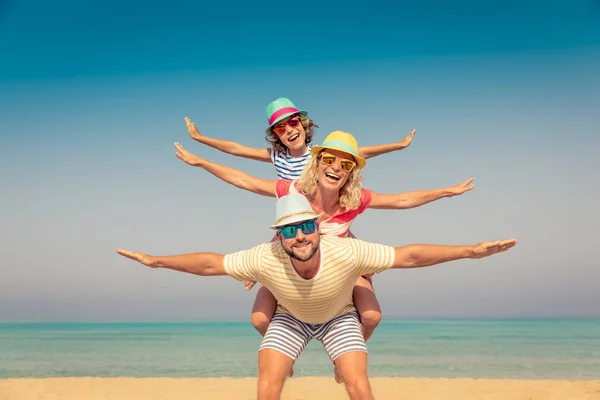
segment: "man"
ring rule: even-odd
[[[509,249],[517,243],[515,239],[466,246],[410,245],[396,248],[332,235],[319,236],[317,220],[320,216],[315,213],[306,198],[300,194],[291,194],[277,199],[275,224],[270,227],[276,229],[279,241],[260,245],[251,249],[226,255],[211,253],[197,253],[172,256],[151,256],[143,253],[117,250],[119,254],[154,268],[166,268],[204,276],[229,275],[238,280],[252,280],[260,282],[274,294],[278,302],[278,308],[261,343],[258,361],[258,400],[279,399],[287,375],[299,355],[310,340],[314,338],[321,341],[344,383],[351,399],[373,399],[367,375],[367,351],[356,311],[352,303],[352,291],[357,278],[365,274],[382,272],[391,268],[412,268],[429,266],[463,258],[482,258]]]

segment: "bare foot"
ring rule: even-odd
[[[244,285],[246,290],[251,290],[256,283],[255,281],[244,281]]]
[[[342,376],[340,375],[338,370],[337,367],[334,367],[334,372],[336,384],[337,383],[339,384],[344,383]]]

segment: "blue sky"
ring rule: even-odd
[[[333,130],[349,130],[363,145],[399,140],[414,128],[418,130],[412,146],[405,150],[368,161],[365,187],[387,193],[454,185],[473,175],[477,188],[468,194],[407,211],[367,211],[352,228],[359,238],[394,245],[417,242],[453,244],[516,237],[521,243],[509,253],[484,261],[463,261],[415,271],[391,271],[374,281],[386,317],[521,316],[598,316],[600,260],[595,250],[599,217],[597,209],[600,132],[600,6],[594,1],[506,2],[381,2],[351,5],[347,3],[217,3],[209,5],[175,2],[152,6],[142,2],[0,1],[0,222],[0,250],[4,280],[0,280],[0,320],[247,319],[255,295],[230,278],[203,278],[167,271],[148,270],[118,257],[113,250],[119,247],[159,254],[199,251],[231,252],[268,240],[275,202],[225,185],[202,170],[188,167],[174,157],[174,140],[197,154],[269,179],[276,177],[270,165],[230,157],[191,141],[182,118],[189,116],[204,134],[264,147],[265,106],[277,97],[289,97],[318,123],[316,143]]]

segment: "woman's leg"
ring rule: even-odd
[[[364,277],[360,277],[357,281],[353,291],[353,297],[355,306],[359,313],[364,338],[366,342],[371,336],[381,320],[382,316],[379,303],[374,292],[373,286],[371,282]]]
[[[268,328],[270,322],[276,310],[277,302],[275,298],[267,288],[261,285],[260,289],[258,291],[253,307],[251,318],[251,323],[260,334],[264,336]]]

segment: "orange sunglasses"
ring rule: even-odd
[[[347,172],[351,172],[356,165],[357,164],[353,161],[345,159],[340,159],[339,161],[341,170]],[[322,162],[326,165],[333,165],[336,161],[339,158],[334,155],[324,152],[323,152],[320,157]]]

